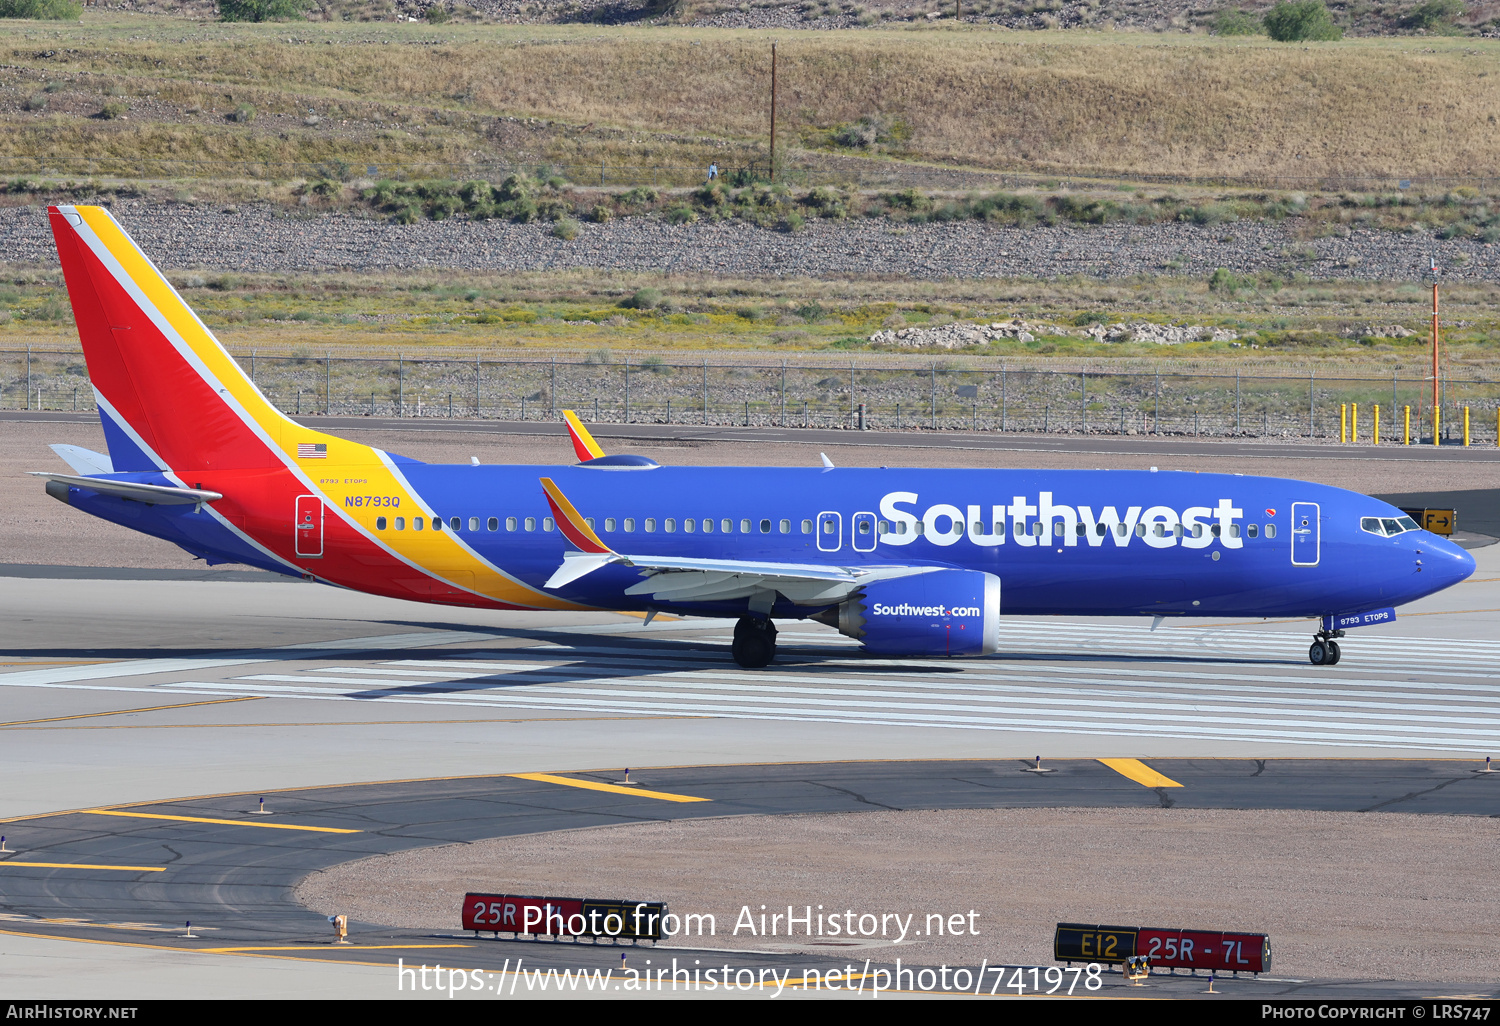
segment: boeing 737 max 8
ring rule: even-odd
[[[996,652],[1001,615],[1321,617],[1309,654],[1313,664],[1336,664],[1343,627],[1392,619],[1395,608],[1468,578],[1474,559],[1379,500],[1340,489],[1286,479],[1172,472],[663,467],[644,457],[604,455],[575,418],[568,418],[579,463],[555,467],[427,464],[317,431],[290,420],[267,400],[109,213],[99,207],[51,207],[51,222],[106,437],[108,455],[58,445],[75,474],[44,473],[48,494],[96,516],[173,542],[211,563],[233,562],[395,598],[495,609],[612,610],[737,617],[733,655],[742,666],[764,666],[775,656],[775,618],[809,618],[828,623],[877,654],[970,655]]]

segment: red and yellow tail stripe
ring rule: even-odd
[[[479,555],[460,535],[449,531],[375,531],[376,513],[389,517],[393,510],[364,501],[372,497],[398,501],[404,517],[436,516],[386,452],[302,426],[281,413],[254,385],[177,292],[106,210],[97,207],[61,206],[49,211],[93,384],[108,405],[178,481],[225,493],[211,511],[227,527],[286,563],[324,580],[378,593],[464,604],[567,609],[580,608],[521,582]],[[324,558],[311,561],[296,554],[292,526],[298,495],[318,495],[326,506]],[[326,458],[303,462],[296,454],[299,443],[326,444]]]
[[[581,462],[605,456],[604,450],[600,447],[575,413],[571,410],[564,410],[563,415],[575,453]]]
[[[612,549],[603,542],[567,498],[550,478],[542,477],[540,481],[554,514],[554,518],[561,533],[579,550],[586,553],[603,554],[613,553]]]

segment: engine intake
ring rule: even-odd
[[[884,655],[959,656],[990,654],[998,650],[1001,583],[997,576],[979,571],[944,569],[870,583],[842,603],[811,618],[837,628],[842,634],[862,641],[867,652]]]

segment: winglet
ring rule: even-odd
[[[591,528],[551,479],[545,477],[540,479],[560,531],[576,548],[585,553],[600,554],[613,554],[613,550],[602,542]]]
[[[605,456],[605,452],[597,443],[572,410],[564,410],[563,415],[576,454],[580,461],[586,461]]]

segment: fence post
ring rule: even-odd
[[[780,426],[785,428],[786,400],[786,369],[787,363],[784,357],[781,370],[780,421]]]
[[[1007,423],[1007,381],[1006,370],[1002,365],[1001,372],[1001,406],[1000,429],[1002,433],[1006,431]]]
[[[1241,433],[1241,373],[1237,368],[1236,373],[1236,402],[1235,406],[1236,418],[1236,422],[1235,433],[1238,437]]]
[[[549,394],[549,419],[556,419],[556,398],[555,394],[556,386],[556,358],[553,354],[551,362],[551,368]]]
[[[1373,409],[1372,444],[1379,446],[1380,440],[1380,404],[1374,404]]]
[[[1463,446],[1468,447],[1470,444],[1470,407],[1466,405],[1463,408]],[[39,409],[40,407],[40,392],[39,394]]]
[[[708,410],[709,406],[708,389],[708,363],[705,357],[703,367],[703,422],[706,427],[708,424]]]
[[[1404,407],[1404,415],[1403,444],[1410,445],[1411,441],[1410,431],[1411,421],[1411,407],[1408,405]]]
[[[475,414],[476,419],[482,419],[482,368],[480,355],[476,352],[475,367],[476,365]]]
[[[397,418],[404,416],[404,357],[398,351],[398,391]]]
[[[628,355],[625,360],[624,369],[625,387],[624,391],[625,401],[625,423],[630,424],[630,389],[629,366]]]
[[[325,350],[325,399],[324,416],[329,415],[331,410],[331,352]]]
[[[31,346],[28,344],[26,354],[26,381],[24,394],[25,398],[26,409],[30,410],[31,379],[32,381],[31,362]]]
[[[1159,370],[1155,376],[1155,400],[1154,423],[1154,433],[1159,436],[1161,435],[1160,415],[1160,396],[1161,376]]]
[[[1308,436],[1311,441],[1315,436],[1315,397],[1314,384],[1315,372],[1310,372],[1309,379],[1309,434]]]
[[[935,382],[936,368],[935,362],[931,366],[931,383],[930,406],[930,428],[936,429],[936,404],[935,400],[936,390]]]

